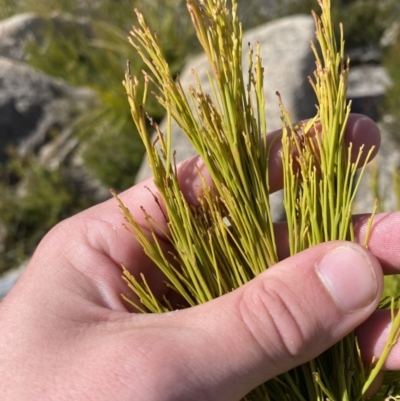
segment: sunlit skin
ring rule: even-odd
[[[342,242],[327,242],[288,258],[285,226],[281,224],[276,227],[280,257],[282,261],[241,288],[201,306],[159,315],[131,313],[121,297],[121,293],[132,296],[121,277],[120,261],[137,277],[143,271],[157,296],[170,295],[158,269],[146,256],[140,246],[123,227],[124,219],[114,198],[60,223],[43,239],[32,258],[25,273],[0,306],[0,392],[2,400],[111,400],[160,401],[199,400],[210,401],[239,400],[259,384],[316,356],[356,328],[365,361],[381,352],[390,318],[386,312],[375,312],[382,292],[383,275],[400,272],[400,213],[381,214],[376,217],[371,234],[368,252],[359,245]],[[320,274],[322,265],[329,255],[331,265],[343,250],[357,261],[355,269],[365,269],[365,279],[361,276],[363,300],[357,299],[347,284],[341,289],[341,300],[332,296]],[[137,220],[143,222],[141,206],[166,230],[165,218],[146,187],[157,193],[151,180],[138,184],[119,195]],[[377,126],[368,118],[352,114],[347,127],[346,138],[357,150],[363,142],[367,148],[379,148],[380,136]],[[189,179],[197,165],[202,168],[200,159],[196,158],[181,165],[179,170],[184,192],[189,201],[195,202],[195,183]],[[273,191],[282,187],[282,173],[278,141],[272,148],[270,183]],[[354,216],[357,242],[363,244],[368,216]],[[400,366],[400,347],[396,344],[384,368],[398,370]],[[166,250],[170,245],[164,238],[159,239]],[[331,272],[332,282],[342,279]]]

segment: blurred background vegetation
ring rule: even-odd
[[[86,86],[95,91],[98,97],[97,106],[73,123],[74,134],[86,143],[83,158],[85,165],[105,186],[114,188],[119,191],[130,187],[143,157],[144,150],[133,124],[121,82],[124,75],[126,60],[130,60],[133,73],[140,74],[143,64],[127,40],[128,31],[135,22],[134,7],[143,13],[149,24],[155,28],[173,73],[178,74],[188,57],[199,51],[184,0],[0,0],[0,20],[26,11],[34,12],[49,20],[42,44],[30,43],[27,48],[29,64],[51,76],[63,79],[73,86]],[[48,171],[36,162],[34,155],[23,159],[16,156],[0,170],[0,221],[5,233],[4,249],[0,249],[0,272],[17,265],[28,257],[44,233],[60,220],[90,206],[91,201],[80,195],[70,184],[64,175],[62,169]],[[335,19],[345,24],[347,47],[382,48],[379,43],[387,29],[400,19],[400,0],[332,0]],[[273,2],[275,6],[272,14],[267,2],[239,0],[240,15],[246,29],[275,18],[298,13],[309,14],[311,9],[318,9],[316,0],[285,0]],[[391,121],[400,127],[400,43],[398,34],[396,42],[382,49],[384,63],[392,76],[394,84],[385,101],[385,114],[395,116]],[[78,25],[82,20],[87,21],[90,32],[72,27],[68,32],[56,32],[50,21],[53,13],[68,14]],[[162,120],[163,110],[154,102],[149,105],[149,112],[155,120]],[[26,183],[23,193],[17,196],[14,183],[23,179]]]

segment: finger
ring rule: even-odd
[[[376,259],[358,245],[342,242],[331,242],[316,246],[283,261],[260,275],[244,286],[224,296],[200,306],[157,317],[157,320],[179,328],[181,335],[178,348],[174,349],[175,358],[184,361],[183,366],[201,381],[203,388],[207,388],[216,400],[238,400],[256,386],[275,376],[315,357],[353,330],[372,313],[377,306],[382,288],[382,272]]]
[[[368,399],[370,398],[379,391],[383,383],[384,377],[384,372],[382,371],[380,372],[379,372],[368,388],[365,393],[365,398]],[[389,400],[385,399],[388,401],[391,399],[389,397]]]
[[[367,246],[369,250],[378,260],[382,267],[384,274],[400,274],[400,239],[398,227],[400,226],[400,212],[390,212],[388,213],[381,213],[374,216]],[[279,259],[282,260],[290,256],[290,252],[288,239],[287,222],[275,223],[274,228]],[[355,237],[355,241],[361,245],[365,245],[365,238],[369,224],[370,214],[354,215],[353,220]]]
[[[382,266],[383,270],[385,274],[400,274],[400,237],[399,233],[400,219],[400,212],[391,212],[378,214],[374,217],[369,239],[368,244],[368,248],[378,260]],[[355,226],[355,231],[356,241],[361,244],[365,243],[365,238],[368,226],[369,215],[357,215],[353,219]]]
[[[361,146],[364,146],[359,163],[361,166],[365,162],[368,152],[373,148],[370,159],[374,158],[380,147],[380,132],[378,126],[370,118],[360,114],[351,114],[349,117],[345,133],[345,142],[347,148],[351,142],[352,144],[351,158],[354,163],[357,159]],[[269,180],[271,192],[277,191],[283,187],[283,171],[281,153],[282,148],[280,140],[275,140],[271,148],[269,164]],[[281,136],[281,131],[276,131],[270,134],[270,138],[275,138]]]
[[[381,309],[376,311],[362,324],[356,330],[357,337],[364,363],[367,365],[377,361],[382,354],[387,343],[388,337],[392,326],[391,321],[391,311]],[[400,344],[398,341],[393,347],[384,365],[382,369],[398,371],[400,370]]]
[[[345,142],[347,146],[351,143],[353,144],[351,156],[352,162],[356,161],[359,153],[360,147],[364,146],[360,161],[360,165],[364,164],[369,151],[373,148],[373,151],[370,158],[373,159],[379,150],[381,140],[380,131],[377,125],[369,117],[359,114],[355,114],[350,114],[346,128],[345,137]]]

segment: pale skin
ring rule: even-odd
[[[124,220],[115,200],[111,199],[58,224],[40,243],[24,275],[0,306],[0,392],[2,400],[43,400],[228,401],[239,400],[255,386],[316,356],[357,327],[363,354],[366,360],[381,352],[389,319],[388,314],[375,313],[382,291],[383,275],[400,272],[400,213],[383,214],[376,217],[367,251],[359,245],[342,242],[325,243],[288,258],[284,225],[277,226],[282,261],[241,288],[204,305],[161,315],[131,313],[121,297],[121,292],[132,297],[121,278],[120,261],[134,274],[145,273],[157,295],[161,296],[166,290],[163,278],[135,240],[123,227]],[[135,217],[143,221],[140,205],[165,227],[164,217],[145,186],[154,187],[150,180],[131,188],[120,195]],[[366,143],[366,147],[379,146],[379,130],[371,120],[359,115],[352,115],[347,128],[346,138],[357,146]],[[196,159],[179,167],[186,197],[194,202],[195,183],[189,180],[188,166],[201,163]],[[276,146],[271,160],[271,184],[274,190],[282,187],[279,154]],[[399,370],[400,366],[400,346],[395,346],[386,364],[385,369]],[[363,243],[368,216],[355,216],[358,243]],[[166,248],[170,245],[161,238]]]

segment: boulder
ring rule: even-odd
[[[43,29],[44,25],[44,19],[33,13],[26,13],[20,14],[1,21],[0,22],[0,55],[9,58],[20,61],[25,60],[26,56],[25,51],[25,45],[30,40],[39,41],[39,31]]]
[[[352,101],[352,112],[366,115],[376,121],[380,120],[380,105],[388,88],[392,85],[392,81],[386,69],[381,65],[373,63],[365,63],[367,64],[358,65],[350,68],[349,79],[348,99]]]
[[[376,195],[378,198],[378,205],[379,211],[397,211],[400,200],[395,192],[394,181],[394,174],[399,175],[400,167],[400,146],[399,139],[392,133],[387,124],[382,122],[378,124],[381,132],[381,143],[379,152],[372,163],[367,167],[355,199],[354,208],[354,213],[372,213],[374,202]]]
[[[7,150],[12,146],[20,156],[36,155],[40,163],[45,167],[53,170],[62,166],[83,196],[87,195],[96,202],[103,201],[109,197],[109,191],[91,174],[85,169],[80,154],[81,145],[76,137],[72,135],[71,126],[75,118],[93,107],[96,101],[96,96],[94,92],[86,88],[73,88],[61,80],[55,79],[33,69],[22,62],[0,57],[0,163],[6,163],[9,155]]]
[[[91,38],[93,35],[92,29],[87,19],[83,18],[77,19],[67,14],[54,13],[48,20],[34,13],[27,13],[19,14],[9,18],[0,21],[0,56],[6,57],[18,61],[25,61],[27,57],[25,50],[27,43],[32,41],[40,45],[43,43],[43,33],[45,29],[53,29],[58,32],[65,32],[66,34],[73,29],[79,29],[84,33],[86,37]]]
[[[21,156],[36,152],[55,135],[71,123],[72,119],[80,112],[94,102],[95,97],[93,92],[85,88],[72,88],[63,81],[51,78],[18,61],[0,57],[0,163],[4,163],[8,159],[7,148],[11,146],[15,147]]]
[[[94,92],[86,88],[73,88],[61,80],[52,78],[23,63],[27,57],[25,47],[29,40],[41,45],[47,29],[67,34],[72,30],[79,29],[89,40],[94,35],[88,19],[73,17],[67,14],[55,13],[48,19],[33,13],[25,13],[0,21],[0,163],[4,164],[7,160],[10,146],[16,149],[19,155],[35,154],[41,164],[50,169],[67,168],[68,173],[82,195],[87,195],[95,201],[101,201],[109,197],[109,191],[84,167],[81,155],[81,144],[77,138],[72,135],[71,124],[76,117],[93,108],[97,98]]]

